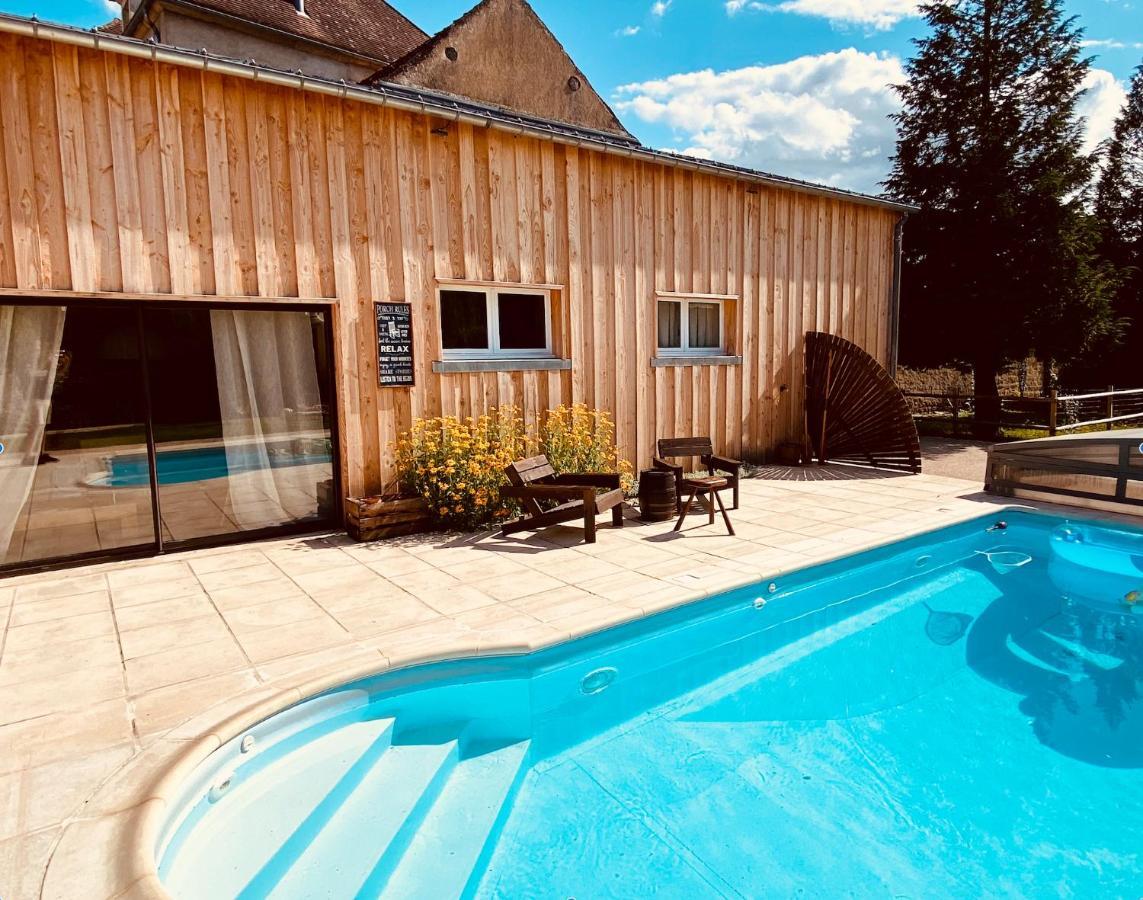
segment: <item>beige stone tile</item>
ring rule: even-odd
[[[14,627],[62,618],[107,610],[111,609],[110,594],[104,590],[59,598],[28,600],[22,600],[15,603],[9,622],[10,627]]]
[[[260,582],[255,585],[247,585],[229,588],[215,589],[209,592],[210,598],[223,613],[246,606],[262,604],[275,600],[297,597],[306,597],[306,593],[291,580],[284,575],[274,581]]]
[[[388,557],[380,559],[363,559],[362,562],[375,572],[387,578],[397,578],[436,570],[435,566],[421,557],[402,551],[403,557]]]
[[[507,577],[498,576],[474,582],[471,587],[500,601],[509,601],[545,592],[557,591],[567,587],[565,583],[547,574],[529,569],[523,573]]]
[[[133,696],[170,685],[245,668],[250,664],[232,637],[221,639],[184,648],[180,647],[125,661],[128,689]]]
[[[16,588],[16,600],[33,600],[52,599],[99,591],[105,591],[108,587],[106,576],[101,573],[85,574],[75,572],[64,575],[47,578],[38,577],[18,582]]]
[[[554,562],[552,566],[544,570],[546,574],[568,584],[577,585],[607,577],[614,577],[623,574],[626,570],[618,565],[606,561],[581,554],[577,554],[575,558]]]
[[[201,615],[174,623],[168,622],[120,631],[120,640],[124,659],[128,660],[179,647],[189,648],[210,641],[227,639],[230,632],[222,618],[212,610]]]
[[[23,834],[58,825],[78,812],[83,804],[111,774],[131,759],[134,751],[132,745],[121,745],[89,753],[78,753],[72,757],[35,767],[0,775],[0,842]]]
[[[395,666],[429,653],[438,653],[448,655],[461,655],[466,649],[471,650],[476,641],[473,630],[450,619],[439,619],[432,621],[382,633],[369,640]]]
[[[351,592],[365,592],[385,584],[385,580],[381,575],[365,566],[351,560],[349,565],[323,571],[298,574],[292,578],[306,593],[313,597]]]
[[[341,552],[353,559],[363,564],[381,563],[387,560],[393,560],[416,559],[408,551],[391,541],[382,540],[366,543],[362,543],[342,548]]]
[[[245,670],[192,680],[151,691],[132,698],[135,726],[140,736],[148,736],[162,733],[210,708],[222,698],[235,696],[259,686],[258,679],[252,671]]]
[[[564,585],[557,589],[508,601],[510,605],[543,622],[551,622],[566,616],[582,611],[615,604],[614,602],[574,586]],[[639,614],[639,610],[634,607],[628,607],[634,617]]]
[[[608,604],[589,609],[580,610],[552,621],[550,624],[573,637],[577,637],[624,623],[633,620],[630,608],[617,604]]]
[[[677,585],[655,579],[637,572],[622,572],[621,574],[592,580],[579,585],[583,589],[608,599],[639,607],[648,597],[665,594],[669,596],[679,597],[685,593]]]
[[[221,552],[216,552],[200,556],[194,556],[187,560],[187,564],[196,575],[225,571],[234,569],[266,564],[268,561],[263,552],[256,549],[232,549]]]
[[[399,605],[414,597],[399,586],[385,579],[379,579],[366,590],[362,589],[353,591],[331,592],[319,592],[314,601],[327,612],[335,617],[354,610],[388,604]]]
[[[125,568],[114,570],[107,573],[108,583],[113,591],[142,584],[153,584],[176,581],[193,578],[193,573],[186,562],[150,562],[144,561]]]
[[[756,567],[761,572],[774,574],[810,564],[813,560],[805,555],[776,548],[765,547],[736,556],[734,561]]]
[[[197,594],[117,609],[114,616],[120,631],[139,629],[151,626],[162,625],[177,628],[178,623],[212,615],[216,612],[210,598],[201,592]]]
[[[283,572],[270,562],[263,562],[232,569],[201,573],[197,577],[202,586],[209,594],[226,589],[279,581],[283,578]]]
[[[77,896],[107,898],[114,897],[131,884],[123,876],[129,870],[132,857],[138,857],[150,851],[140,847],[123,847],[118,843],[125,831],[130,818],[137,811],[128,810],[112,815],[75,821],[65,827],[43,885],[41,900],[77,900]],[[76,894],[80,885],[83,894]],[[160,801],[149,801],[157,806]]]
[[[530,627],[539,621],[534,617],[508,603],[504,603],[456,614],[450,618],[458,623],[475,631],[481,631],[494,628],[498,630],[502,630],[516,626],[523,627]]]
[[[569,640],[572,633],[556,625],[538,622],[528,623],[509,620],[502,625],[480,630],[477,634],[477,650],[482,653],[495,653],[509,654],[526,653]]]
[[[247,655],[256,664],[283,657],[349,642],[350,637],[345,628],[329,617],[321,619],[299,622],[256,631],[240,635],[239,642]]]
[[[420,599],[428,599],[460,586],[460,580],[442,571],[433,569],[427,571],[401,576],[395,582],[402,590]]]
[[[172,579],[168,581],[146,582],[124,586],[112,590],[113,603],[117,609],[131,606],[148,604],[182,597],[198,595],[204,591],[196,576],[189,574],[181,578]]]
[[[53,644],[112,635],[115,631],[114,622],[111,611],[107,610],[55,619],[9,628],[5,643],[5,652],[10,651],[17,652],[38,647],[43,648]]]
[[[263,629],[328,617],[328,612],[307,596],[295,596],[237,608],[225,612],[224,618],[231,630],[240,635]]]
[[[464,562],[450,564],[442,570],[463,582],[472,582],[493,577],[512,577],[527,574],[531,571],[525,566],[501,555],[485,551],[475,551],[469,554],[470,559]],[[432,554],[427,554],[430,560]]]
[[[640,542],[625,547],[607,551],[596,556],[596,559],[611,563],[622,568],[640,568],[657,564],[668,564],[677,559],[677,555],[648,542]]]
[[[292,576],[331,570],[344,567],[352,567],[360,564],[334,546],[307,547],[301,544],[293,544],[286,547],[264,551],[267,558],[282,571]]]
[[[0,895],[7,900],[39,900],[42,880],[53,848],[63,829],[53,828],[0,841]]]
[[[48,681],[77,670],[120,665],[122,661],[117,636],[109,634],[101,637],[54,644],[47,648],[40,646],[33,646],[20,651],[6,649],[0,661],[0,685],[9,685],[21,682]]]
[[[0,723],[8,724],[52,713],[84,708],[90,705],[125,695],[122,666],[116,664],[84,669],[72,669],[56,674],[53,678],[27,681],[6,685],[0,693]]]
[[[120,698],[96,704],[76,711],[48,714],[9,725],[0,726],[0,773],[26,768],[73,756],[78,751],[91,752],[122,744],[131,744],[133,737],[125,703]]]
[[[258,673],[269,682],[294,682],[316,675],[339,670],[347,672],[372,665],[379,671],[387,665],[386,659],[377,648],[351,645],[340,645],[317,651],[299,654],[259,664],[257,668]]]
[[[338,621],[354,637],[359,639],[425,622],[441,619],[440,614],[415,598],[406,595],[403,599],[390,597],[379,603],[356,607],[334,613]]]
[[[446,590],[432,592],[425,594],[421,602],[438,612],[445,615],[452,615],[496,604],[498,600],[490,595],[487,591],[474,585],[462,584]],[[529,573],[531,577],[535,577],[534,573]]]

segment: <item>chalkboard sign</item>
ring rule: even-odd
[[[406,303],[375,303],[379,373],[379,384],[383,387],[405,387],[415,385],[411,305]]]

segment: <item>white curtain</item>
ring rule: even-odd
[[[321,429],[320,396],[310,318],[303,312],[212,310],[211,321],[217,384],[229,475],[229,513],[243,530],[282,524],[315,510],[315,478],[311,466],[290,464],[289,457],[300,452],[300,443]],[[284,456],[279,466],[270,465],[274,456]]]
[[[665,349],[677,349],[681,347],[681,303],[677,301],[658,301],[658,347]]]
[[[6,559],[19,515],[30,495],[43,445],[60,352],[65,314],[64,307],[28,306],[0,306],[0,441],[4,446],[0,459],[0,562]]]
[[[720,334],[719,321],[721,310],[720,304],[706,303],[697,303],[692,301],[689,305],[689,331],[690,347],[695,348],[711,349],[720,347]]]

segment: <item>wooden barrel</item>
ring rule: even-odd
[[[664,521],[674,518],[677,513],[677,499],[674,473],[655,469],[649,469],[641,472],[639,480],[639,496],[640,518],[648,522]]]

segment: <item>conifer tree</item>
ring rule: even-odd
[[[1089,62],[1081,55],[1080,30],[1062,11],[1062,0],[932,0],[920,6],[930,32],[916,41],[917,52],[907,65],[907,82],[898,88],[904,106],[897,116],[898,144],[887,186],[891,195],[921,207],[906,227],[902,298],[902,359],[913,364],[965,363],[974,369],[980,437],[994,436],[1000,409],[995,378],[1005,364],[1035,351],[1042,359],[1070,359],[1113,329],[1107,273],[1095,253],[1098,234],[1083,202],[1092,177],[1093,162],[1082,150],[1083,125],[1075,111]]]
[[[1111,381],[1130,386],[1143,385],[1143,64],[1133,77],[1125,106],[1117,118],[1112,136],[1106,144],[1104,164],[1096,191],[1095,212],[1101,231],[1100,249],[1103,255],[1119,274],[1119,283],[1115,298],[1115,312],[1128,322],[1126,338],[1114,360]]]

